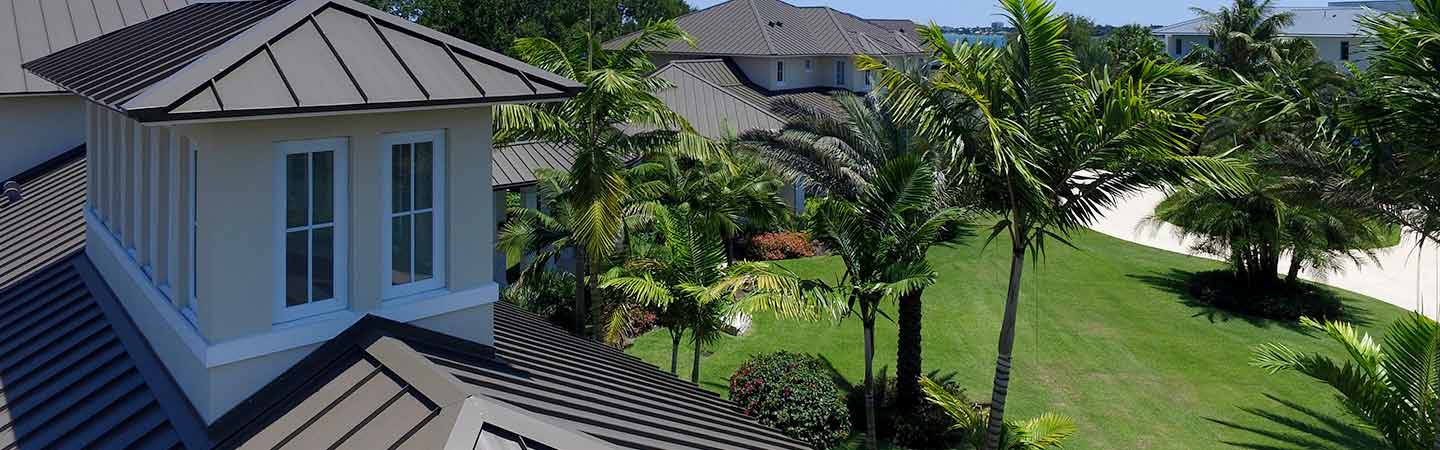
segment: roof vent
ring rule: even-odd
[[[22,195],[19,183],[12,180],[10,181],[6,181],[3,185],[3,196],[11,203],[17,203],[22,199]]]
[[[779,21],[770,21],[766,24],[771,27],[783,27],[783,22]]]

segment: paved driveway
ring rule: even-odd
[[[1433,318],[1440,307],[1440,252],[1440,246],[1430,242],[1423,250],[1417,250],[1414,236],[1406,234],[1401,245],[1380,251],[1378,256],[1381,264],[1354,268],[1322,279],[1310,273],[1302,273],[1302,278],[1317,281],[1373,297],[1412,311],[1420,311]],[[1165,196],[1159,191],[1149,191],[1121,203],[1090,228],[1108,235],[1156,248],[1215,259],[1211,256],[1195,254],[1175,236],[1173,227],[1163,224],[1158,230],[1142,223]]]

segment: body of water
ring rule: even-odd
[[[998,47],[1005,45],[1005,35],[981,35],[969,34],[947,33],[943,36],[951,43],[962,41],[974,43],[983,43]]]

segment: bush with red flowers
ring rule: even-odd
[[[756,355],[740,366],[730,377],[730,398],[740,406],[745,414],[755,418],[763,424],[777,428],[787,435],[805,442],[817,449],[831,449],[844,442],[849,435],[850,417],[841,389],[834,383],[832,370],[821,360],[813,356],[783,352]]]
[[[760,234],[751,238],[749,248],[751,256],[759,260],[769,261],[808,257],[815,256],[816,253],[807,234],[799,232],[785,231]]]

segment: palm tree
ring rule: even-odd
[[[1192,11],[1206,21],[1205,28],[1215,46],[1213,52],[1206,52],[1205,60],[1212,66],[1236,72],[1242,75],[1248,75],[1281,48],[1304,40],[1296,40],[1280,37],[1283,30],[1294,22],[1294,13],[1275,11],[1271,0],[1234,0],[1234,4],[1213,12],[1200,8],[1191,7]]]
[[[655,224],[663,243],[654,255],[631,259],[605,277],[602,288],[616,288],[640,304],[660,309],[672,339],[671,372],[675,374],[680,342],[686,330],[690,332],[694,347],[691,381],[698,384],[703,348],[719,338],[734,308],[727,295],[712,295],[712,288],[726,278],[725,261],[719,235],[709,233],[704,217],[684,204],[672,213],[671,209],[662,207],[654,210]]]
[[[1160,94],[1175,87],[1177,80],[1196,75],[1196,69],[1150,61],[1140,62],[1112,78],[1082,75],[1065,40],[1065,18],[1053,14],[1053,5],[1039,0],[1002,0],[1002,5],[1017,34],[1005,49],[946,44],[939,27],[928,27],[921,32],[930,43],[939,69],[922,78],[891,68],[872,58],[861,58],[860,69],[876,71],[898,118],[928,136],[929,141],[954,143],[973,171],[979,199],[1004,216],[992,227],[991,239],[1006,233],[1011,241],[1011,271],[1000,337],[986,449],[997,450],[1004,430],[1004,411],[1013,356],[1020,283],[1026,252],[1041,256],[1049,239],[1065,243],[1065,235],[1091,223],[1099,213],[1121,198],[1147,188],[1194,178],[1218,185],[1233,185],[1244,171],[1235,161],[1186,154],[1203,120],[1198,114],[1172,111],[1179,101],[1162,100]]]
[[[572,98],[555,103],[501,105],[495,109],[496,141],[545,140],[577,149],[571,170],[572,186],[563,196],[573,209],[574,223],[571,243],[577,252],[577,329],[583,329],[586,306],[607,258],[616,251],[622,230],[622,206],[630,192],[623,173],[625,159],[668,150],[703,158],[719,156],[710,142],[696,134],[684,118],[668,109],[656,93],[670,86],[664,80],[649,76],[656,69],[644,50],[675,40],[691,41],[671,20],[648,24],[630,40],[614,50],[603,47],[599,38],[590,32],[579,38],[580,47],[573,52],[546,38],[524,38],[516,41],[515,52],[526,62],[553,73],[581,82],[588,88]]]
[[[1072,419],[1066,416],[1052,413],[1047,413],[1030,420],[1006,423],[999,449],[1008,450],[1041,450],[1061,447],[1063,443],[1077,432],[1078,428]],[[951,430],[962,432],[961,440],[974,447],[982,446],[986,437],[985,428],[990,413],[963,397],[952,392],[942,385],[928,378],[924,378],[920,381],[927,400],[941,408],[952,420]]]
[[[1440,402],[1437,398],[1440,386],[1440,325],[1426,317],[1415,314],[1391,324],[1381,344],[1344,322],[1319,322],[1307,318],[1302,322],[1308,327],[1322,333],[1341,346],[1348,356],[1348,360],[1338,361],[1326,355],[1302,353],[1282,344],[1268,344],[1255,348],[1253,364],[1271,372],[1295,371],[1329,385],[1338,392],[1345,406],[1378,431],[1394,450],[1440,449]]]
[[[845,117],[835,117],[794,102],[781,102],[776,110],[788,119],[780,130],[753,130],[739,135],[741,146],[754,151],[769,164],[793,179],[805,178],[814,187],[840,197],[853,200],[870,187],[881,167],[891,160],[906,155],[918,155],[934,167],[933,208],[958,207],[965,203],[964,171],[958,166],[953,154],[920,139],[913,130],[897,122],[876,96],[839,96],[835,99],[845,113]],[[896,407],[899,414],[909,414],[921,399],[919,380],[923,372],[922,339],[923,287],[901,297],[897,313],[898,330]],[[930,247],[914,247],[905,258],[909,260],[923,259]]]
[[[901,155],[881,165],[869,186],[854,201],[836,197],[819,202],[815,212],[814,236],[842,260],[846,270],[835,280],[803,279],[789,270],[766,263],[744,263],[737,265],[737,277],[717,286],[719,290],[734,293],[751,292],[741,304],[744,310],[823,310],[832,305],[844,304],[846,313],[860,319],[864,330],[865,400],[867,415],[867,448],[876,449],[876,421],[873,373],[874,347],[874,327],[882,306],[933,283],[937,275],[924,258],[913,258],[913,249],[929,246],[937,240],[942,229],[960,217],[958,209],[933,209],[934,177],[931,166],[916,155]],[[787,299],[801,299],[799,303],[780,304]]]
[[[629,207],[637,216],[645,216],[645,211],[657,205],[672,206],[687,204],[709,233],[724,238],[726,262],[733,262],[735,258],[733,240],[748,229],[769,227],[786,219],[787,207],[779,192],[785,183],[756,159],[743,153],[731,152],[728,161],[719,160],[701,161],[668,155],[655,157],[641,163],[629,171],[635,199]]]

